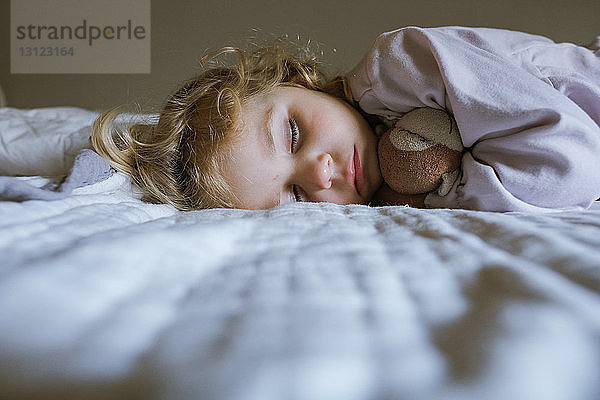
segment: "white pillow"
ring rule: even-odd
[[[98,113],[76,107],[60,107],[31,109],[27,110],[6,107],[0,109],[0,175],[26,175],[57,176],[67,174],[72,165],[75,156],[84,148],[89,147],[89,139],[92,125]]]

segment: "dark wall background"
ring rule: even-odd
[[[254,0],[250,1],[210,0],[152,0],[152,20],[151,24],[152,56],[151,74],[10,74],[9,48],[10,44],[10,0],[0,0],[0,85],[3,89],[9,106],[23,108],[69,105],[98,110],[117,104],[137,102],[149,109],[159,107],[165,98],[178,84],[196,71],[198,58],[207,50],[230,44],[245,45],[253,35],[259,43],[274,35],[300,36],[302,41],[318,42],[325,61],[332,72],[343,72],[355,64],[380,32],[407,25],[428,26],[459,25],[497,27],[524,31],[548,36],[555,40],[587,44],[600,33],[600,1],[573,0],[567,3],[561,0],[539,0],[419,1],[387,0],[376,1],[355,0],[337,1],[315,0],[290,1],[280,0]]]

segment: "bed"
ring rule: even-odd
[[[54,200],[0,201],[0,398],[89,399],[359,400],[436,399],[596,400],[600,398],[600,209],[539,215],[456,210],[301,203],[260,211],[217,209],[181,213],[168,206],[142,203],[126,177],[116,172],[105,179],[79,187]],[[0,150],[4,151],[3,174],[49,172],[43,175],[13,178],[44,191],[53,188],[86,143],[95,113],[78,108],[63,107],[28,110],[0,108]]]

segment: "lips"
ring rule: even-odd
[[[354,180],[354,184],[358,193],[362,196],[364,192],[365,187],[365,183],[362,166],[359,153],[355,147],[354,149],[353,164]]]

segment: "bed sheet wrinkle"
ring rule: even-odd
[[[93,267],[85,272],[65,266],[60,257],[44,269],[56,271],[49,274],[52,281],[44,280],[35,292],[39,302],[44,303],[44,313],[69,314],[71,325],[61,327],[47,333],[46,338],[56,347],[65,342],[72,343],[75,351],[73,355],[62,360],[65,368],[55,374],[66,374],[72,377],[80,375],[108,378],[114,375],[124,374],[136,361],[138,352],[154,338],[171,315],[171,309],[177,309],[177,302],[185,293],[191,278],[197,279],[212,266],[206,261],[200,265],[194,264],[198,249],[188,245],[180,239],[191,234],[189,228],[165,234],[155,231],[145,236],[159,236],[161,245],[150,237],[130,236],[129,240],[122,238],[109,241],[100,248],[79,247],[70,253],[77,253],[84,264],[92,266],[100,262],[100,272]],[[115,248],[120,248],[123,244],[130,249],[143,247],[144,251],[117,263],[103,262],[100,254]],[[191,252],[187,266],[183,258],[178,265],[177,274],[173,275],[167,270],[162,270],[163,263],[160,259],[166,257],[170,249]],[[28,293],[20,293],[25,283],[35,280],[25,272],[9,283],[3,295],[14,296],[17,292],[26,297]],[[21,327],[41,317],[33,310],[28,310],[3,320],[21,320]],[[78,286],[58,294],[54,289],[59,288],[62,280],[78,280]],[[11,343],[18,348],[26,348],[28,353],[35,352],[24,336],[20,345]],[[94,297],[88,299],[85,293],[94,293],[95,300],[101,300],[100,304],[105,306],[101,310],[94,307]],[[222,249],[227,247],[219,238],[214,226],[210,231]],[[42,268],[38,265],[30,268],[32,276]],[[38,335],[38,344],[43,348],[48,346],[49,342],[39,343],[42,335]],[[216,248],[211,248],[212,254],[218,258]],[[163,319],[157,311],[162,308]],[[69,304],[68,310],[63,309],[65,304]]]
[[[323,368],[323,363],[315,363],[315,361],[285,361],[285,354],[280,353],[286,348],[280,350],[281,342],[285,343],[283,338],[287,338],[297,344],[293,346],[288,345],[287,348],[300,348],[308,351],[315,346],[314,340],[325,333],[333,331],[328,326],[343,322],[338,319],[329,320],[330,318],[319,318],[319,313],[315,314],[316,309],[308,313],[301,308],[286,309],[284,304],[276,302],[285,300],[282,296],[275,296],[275,298],[271,298],[276,304],[272,302],[255,302],[257,295],[260,299],[262,292],[267,300],[273,292],[273,288],[271,279],[266,284],[261,273],[257,279],[255,273],[251,279],[247,279],[248,284],[243,291],[246,295],[250,294],[251,298],[245,300],[242,304],[246,304],[245,309],[246,316],[235,317],[227,323],[227,328],[235,328],[233,333],[244,333],[244,337],[248,336],[247,340],[243,340],[242,350],[249,353],[244,355],[239,362],[232,362],[223,361],[223,370],[231,365],[242,365],[245,367],[250,360],[258,360],[259,364],[253,364],[252,374],[255,378],[250,379],[249,385],[254,380],[259,382],[264,381],[267,386],[273,379],[273,363],[260,364],[260,360],[265,358],[268,354],[278,355],[275,360],[280,360],[282,369],[286,367],[291,371],[282,375],[280,370],[281,384],[291,388],[297,388],[295,393],[303,394],[307,392],[307,387],[304,381],[309,381],[315,379],[306,376],[306,372],[302,374],[303,369],[309,368],[313,371],[319,371]],[[282,309],[288,314],[293,313],[302,313],[302,320],[309,321],[312,325],[316,324],[315,331],[320,334],[310,335],[302,334],[299,336],[293,333],[302,329],[306,330],[306,326],[302,323],[297,327],[293,327],[289,333],[283,337],[275,334],[282,329],[280,313]],[[324,281],[321,279],[308,279],[303,286],[294,286],[293,292],[287,294],[293,297],[295,292],[306,293],[312,293],[311,289],[315,289],[319,287],[321,292],[326,288],[330,287],[328,278]],[[221,341],[219,346],[215,346],[221,349],[230,348],[229,352],[236,353],[230,347],[236,348],[236,343],[229,343],[226,347]],[[324,304],[329,304],[332,308],[347,307],[348,304],[335,305],[337,303],[328,301]],[[233,372],[234,377],[241,378],[245,383],[244,376],[249,373],[235,372]],[[319,350],[314,352],[319,354],[333,351],[330,347],[322,350],[320,345]],[[360,336],[353,339],[349,338],[355,346],[360,343],[361,337]],[[298,375],[293,373],[297,368],[301,374],[297,378],[290,380],[289,375],[293,376]],[[343,292],[336,291],[336,295],[343,299],[348,299]],[[276,281],[280,284],[279,289],[285,291],[285,282],[281,281]],[[306,274],[307,267],[295,272],[301,275]],[[211,360],[211,365],[214,367],[221,364],[217,360]],[[311,274],[319,273],[319,268],[311,268]],[[353,286],[343,285],[342,287],[349,291]],[[327,370],[335,369],[336,365],[328,365]],[[271,396],[258,396],[262,398],[278,398]],[[313,398],[324,398],[322,393]],[[331,268],[330,263],[322,266],[326,268]],[[351,324],[354,317],[344,323]],[[257,387],[253,392],[260,393],[260,391]],[[318,330],[317,328],[322,324],[326,325]],[[356,329],[351,329],[349,333],[356,332]],[[231,357],[232,355],[224,354],[223,357]],[[285,278],[284,273],[278,277]],[[297,299],[293,304],[299,305]],[[268,277],[273,278],[273,274],[269,274]],[[336,272],[343,273],[343,271],[338,271],[336,266]],[[343,339],[338,345],[344,344]],[[329,276],[336,276],[335,272]],[[334,332],[339,332],[339,329],[335,329]],[[229,329],[223,329],[223,331],[229,331]],[[274,365],[280,365],[278,361]],[[346,360],[351,363],[352,359]],[[322,360],[327,365],[326,360]],[[229,371],[229,376],[233,373]],[[313,303],[314,307],[318,304]],[[248,268],[252,269],[250,264]],[[314,396],[318,393],[312,393]],[[268,290],[268,293],[263,293]],[[356,324],[358,320],[353,323]],[[220,369],[217,370],[222,373]]]
[[[405,398],[418,398],[419,393],[431,391],[431,382],[438,382],[445,375],[445,364],[436,351],[431,351],[430,343],[431,339],[427,330],[427,323],[423,318],[420,305],[415,300],[410,281],[406,281],[406,276],[399,274],[397,266],[385,253],[379,253],[381,257],[373,257],[372,264],[359,261],[349,267],[356,282],[356,287],[366,300],[362,316],[364,327],[369,333],[369,351],[378,374],[388,376],[387,382],[395,382],[387,387],[376,389],[383,399],[391,393],[402,393]],[[411,391],[406,391],[406,386],[412,386]],[[405,361],[402,363],[397,362],[400,357]]]
[[[47,258],[57,257],[60,253],[80,245],[82,241],[91,240],[100,240],[104,237],[119,233],[128,226],[136,227],[152,219],[151,214],[145,212],[143,208],[134,208],[125,206],[121,204],[96,204],[92,206],[89,204],[77,205],[73,202],[68,213],[61,211],[35,221],[30,221],[3,227],[0,231],[0,251],[4,254],[2,266],[3,273],[10,273],[9,265],[20,265],[20,268],[25,268],[32,263]]]
[[[541,265],[545,265],[553,269],[577,283],[598,291],[600,287],[600,247],[597,246],[595,236],[597,235],[600,213],[591,211],[586,214],[586,224],[578,224],[577,229],[573,229],[573,222],[582,222],[575,217],[576,213],[568,213],[563,215],[555,214],[544,219],[545,223],[541,224],[537,220],[538,216],[529,216],[526,220],[517,215],[507,215],[503,219],[491,214],[487,223],[464,215],[460,219],[466,219],[466,223],[463,229],[470,228],[479,235],[486,238],[487,244]],[[550,223],[555,229],[546,229]]]

